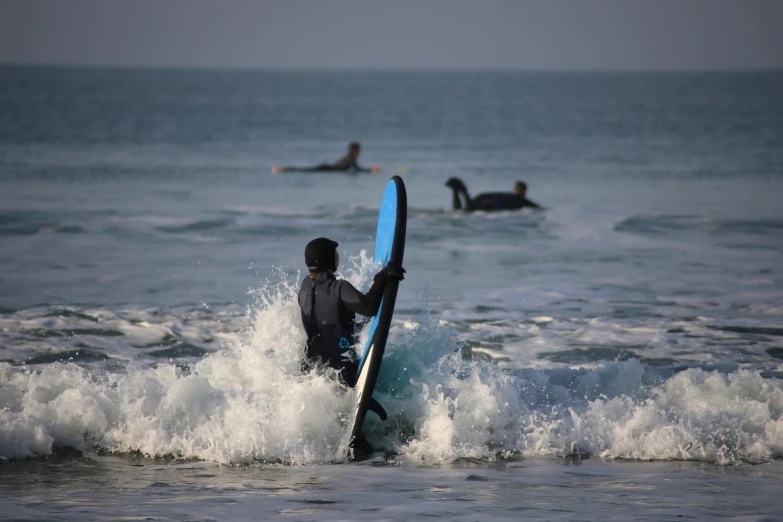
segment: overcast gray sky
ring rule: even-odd
[[[501,69],[700,69],[783,68],[783,0],[261,0],[257,1],[165,0],[0,0],[0,62],[97,65],[300,69],[324,68]]]

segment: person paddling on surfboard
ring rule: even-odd
[[[312,364],[322,363],[339,370],[341,382],[353,388],[358,366],[352,347],[358,342],[358,333],[355,322],[356,314],[370,317],[375,315],[380,307],[386,281],[392,279],[403,280],[405,270],[400,266],[390,263],[374,277],[371,288],[365,296],[347,281],[335,279],[334,273],[339,265],[338,243],[323,237],[310,241],[305,248],[305,260],[310,274],[302,280],[298,297],[303,325],[307,335],[306,354],[307,363]]]
[[[361,145],[357,142],[353,142],[349,144],[347,153],[334,164],[325,163],[312,167],[301,168],[299,167],[285,167],[273,166],[272,173],[297,172],[348,172],[352,173],[363,172],[368,172],[377,173],[381,171],[380,167],[374,166],[370,168],[363,168],[359,166],[357,159],[361,152]]]
[[[524,208],[542,209],[541,206],[527,198],[527,184],[522,181],[517,181],[514,186],[513,192],[496,192],[479,194],[471,198],[464,183],[460,178],[451,177],[446,182],[444,185],[452,189],[453,197],[453,210],[464,210],[468,212],[479,210],[486,211],[513,210]],[[464,198],[464,205],[462,201]]]

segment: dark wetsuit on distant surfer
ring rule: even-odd
[[[317,172],[344,172],[348,173],[369,172],[375,173],[380,172],[380,167],[363,168],[358,164],[357,159],[361,151],[361,145],[355,141],[349,144],[347,154],[334,163],[323,163],[313,167],[273,167],[273,173],[296,172],[316,173]]]
[[[326,238],[317,238],[306,245],[305,258],[310,274],[302,281],[298,297],[303,325],[307,335],[306,354],[306,366],[324,364],[340,371],[340,381],[349,386],[354,386],[358,365],[353,348],[358,342],[358,329],[356,323],[356,314],[371,317],[379,311],[386,281],[391,278],[404,279],[404,269],[390,263],[374,277],[372,286],[367,294],[363,294],[347,281],[335,279],[334,273],[340,261],[336,248],[339,244]]]
[[[540,205],[526,198],[527,190],[527,186],[522,180],[515,183],[513,192],[501,192],[483,193],[471,198],[464,183],[461,179],[453,177],[448,180],[445,185],[453,190],[453,206],[454,210],[474,211],[479,210],[488,211],[511,210],[526,208],[541,209]]]

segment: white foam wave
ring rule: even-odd
[[[416,420],[416,436],[401,450],[415,459],[494,458],[511,454],[542,455],[592,454],[610,458],[651,460],[660,459],[698,460],[723,464],[766,461],[783,455],[783,382],[763,378],[758,372],[743,370],[728,374],[693,368],[674,375],[658,386],[647,385],[651,370],[635,360],[608,364],[594,371],[565,370],[561,373],[529,371],[516,378],[485,365],[471,364],[452,356],[448,361],[450,378],[421,384],[419,405],[422,413]]]
[[[407,459],[446,460],[465,457],[493,459],[513,454],[530,456],[587,453],[611,458],[699,460],[718,463],[759,462],[783,455],[783,382],[751,370],[724,372],[695,367],[684,371],[651,368],[635,360],[605,364],[593,369],[527,369],[510,371],[455,344],[453,331],[432,317],[423,303],[414,321],[395,322],[376,395],[391,417],[384,423],[370,413],[364,430],[375,447],[397,451]],[[300,373],[304,337],[296,298],[298,281],[291,277],[257,291],[257,304],[248,312],[246,331],[225,335],[224,349],[185,369],[167,363],[148,369],[131,364],[125,371],[107,371],[60,362],[31,369],[0,363],[0,457],[19,458],[51,455],[60,445],[86,451],[96,446],[106,450],[202,459],[220,463],[247,463],[259,460],[298,464],[343,461],[347,458],[348,415],[353,397],[327,372]],[[344,271],[356,286],[366,285],[377,267],[363,255]]]
[[[299,323],[295,282],[286,282],[264,295],[266,304],[253,312],[248,339],[234,334],[221,352],[205,358],[188,370],[169,364],[160,365],[154,369],[129,368],[127,372],[100,376],[74,364],[52,364],[39,371],[23,370],[3,362],[0,377],[0,425],[0,454],[7,459],[48,455],[59,445],[84,450],[96,445],[111,451],[138,451],[147,455],[168,455],[209,460],[222,463],[250,462],[255,459],[274,460],[296,463],[332,461],[345,458],[344,429],[341,422],[348,405],[346,392],[326,373],[301,374],[299,370],[304,335]]]

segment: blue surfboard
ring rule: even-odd
[[[384,421],[387,414],[372,396],[380,369],[392,318],[399,284],[398,280],[389,280],[386,284],[381,304],[379,310],[370,323],[368,341],[359,364],[356,379],[356,404],[350,442],[352,448],[362,445],[366,448],[367,444],[361,436],[361,429],[368,409],[377,413]],[[384,266],[391,261],[402,266],[407,222],[407,195],[403,180],[398,176],[393,176],[388,183],[382,198],[377,227],[374,260]]]

